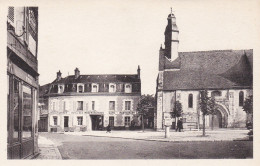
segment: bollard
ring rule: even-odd
[[[169,126],[165,126],[165,138],[169,138],[169,129],[170,127]]]

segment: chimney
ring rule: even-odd
[[[62,72],[61,74],[60,69],[57,73],[57,78],[56,78],[58,82],[62,77],[61,78]]]
[[[138,65],[137,73],[138,77],[139,80],[140,78],[140,66]]]
[[[76,79],[80,76],[80,72],[78,68],[77,68],[73,71],[75,71],[75,79]]]

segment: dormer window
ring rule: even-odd
[[[84,84],[78,84],[77,87],[78,93],[83,93],[84,91]]]
[[[64,91],[64,85],[58,85],[58,93],[63,93]]]
[[[109,92],[116,92],[116,84],[111,84],[113,83],[109,84]]]
[[[98,84],[92,84],[92,92],[98,92]]]
[[[125,84],[125,93],[131,93],[132,91],[132,89],[131,84]]]

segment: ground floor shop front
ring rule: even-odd
[[[19,159],[28,158],[37,154],[38,152],[38,147],[37,140],[38,142],[37,120],[38,122],[37,105],[38,101],[37,99],[38,85],[36,81],[32,76],[25,72],[21,69],[11,62],[9,62],[10,68],[12,69],[8,70],[7,78],[8,84],[7,105],[7,126],[8,136],[7,143],[8,141],[7,150],[7,155],[8,159]]]
[[[117,129],[127,129],[132,125],[130,124],[140,125],[140,123],[138,117],[132,114],[128,113],[109,114],[105,114],[102,112],[97,112],[93,113],[89,112],[90,113],[55,113],[49,114],[49,120],[48,118],[49,123],[48,130],[50,132],[69,132],[77,131],[75,132],[83,131],[104,130],[108,125],[112,128]]]

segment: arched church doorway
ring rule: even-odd
[[[222,106],[218,105],[217,106],[217,110],[214,115],[210,115],[209,120],[209,126],[212,128],[213,125],[213,128],[226,128],[228,123],[227,121],[228,119],[228,114],[224,108]]]
[[[220,112],[218,109],[214,115],[211,115],[211,128],[213,124],[214,129],[215,128],[222,128],[222,120],[223,120],[221,112]]]

